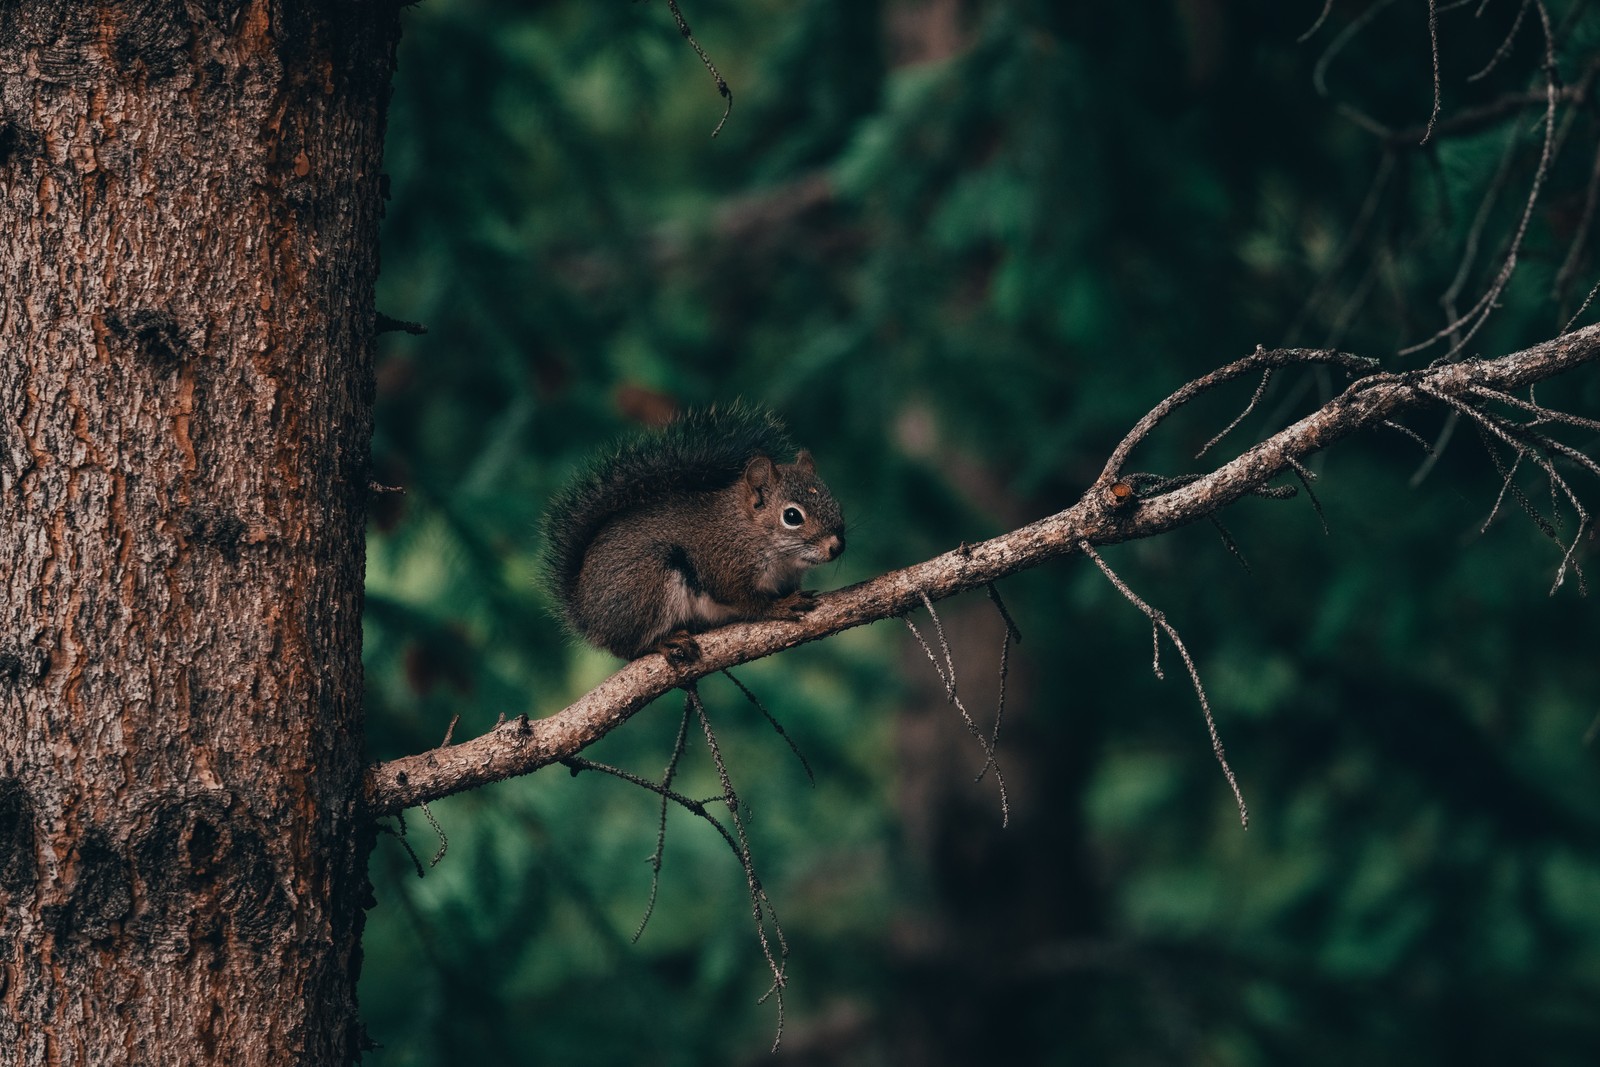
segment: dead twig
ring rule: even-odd
[[[994,768],[998,779],[1000,772],[995,755],[1004,718],[1009,670],[1009,656],[1012,643],[1021,643],[1021,634],[993,583],[988,583],[986,589],[989,597],[1005,625],[1005,629],[1000,657],[997,704],[993,729],[990,734],[987,746],[990,754],[988,759],[974,780],[979,782],[990,767]]]
[[[1177,650],[1187,669],[1202,710],[1214,753],[1235,799],[1242,826],[1247,830],[1249,823],[1248,810],[1236,777],[1229,763],[1204,689],[1196,665],[1176,629],[1159,610],[1153,608],[1136,595],[1086,540],[1078,548],[1091,559],[1122,596],[1151,620],[1154,646],[1153,670],[1158,678],[1165,678],[1159,663],[1159,639],[1154,637],[1157,629],[1164,632]]]
[[[662,777],[660,796],[660,805],[656,848],[648,860],[651,867],[651,883],[646,907],[631,939],[634,944],[638,942],[652,916],[657,899],[666,838],[668,804],[671,799],[670,788],[686,746],[687,733],[691,715],[691,704],[686,700],[673,748]]]
[[[1422,137],[1418,143],[1425,146],[1432,136],[1441,111],[1441,83],[1438,20],[1439,13],[1437,0],[1428,0],[1428,23],[1431,51],[1433,96],[1431,112]]]
[[[741,801],[734,788],[714,732],[696,687],[692,684],[685,687],[687,698],[698,717],[723,789],[722,799],[727,807],[738,846],[736,851],[745,875],[759,944],[773,978],[773,984],[757,1003],[764,1003],[770,998],[775,1000],[777,1022],[772,1051],[776,1051],[780,1045],[785,1021],[783,992],[786,986],[786,964],[789,948],[774,906],[755,871],[744,821],[740,813]],[[774,954],[772,940],[777,941],[778,951]],[[767,930],[769,922],[773,932],[770,939]]]
[[[928,612],[936,631],[943,655],[943,665],[909,616],[903,620],[928,657],[945,688],[947,702],[955,706],[970,734],[978,740],[986,758],[975,779],[980,781],[990,766],[994,767],[1001,805],[1003,828],[1009,824],[1009,799],[1004,779],[996,760],[993,744],[982,732],[966,708],[957,691],[956,672],[952,654],[940,620],[931,600],[924,592],[920,600]]]
[[[1556,137],[1556,115],[1559,93],[1556,78],[1556,62],[1553,33],[1544,0],[1530,0],[1540,17],[1546,44],[1544,71],[1546,106],[1541,153],[1522,212],[1500,269],[1486,291],[1465,314],[1447,324],[1428,338],[1400,350],[1400,355],[1409,355],[1421,351],[1446,338],[1452,338],[1450,346],[1435,362],[1446,362],[1464,352],[1467,344],[1487,322],[1514,274],[1522,246],[1553,162]]]
[[[756,696],[752,691],[728,671],[724,669],[721,673],[740,690],[745,697],[763,716],[778,735],[784,739],[791,751],[799,762],[809,782],[815,787],[815,777],[808,761],[798,745],[776,718]]]
[[[714,138],[720,134],[731,112],[733,98],[729,86],[707,53],[698,42],[681,11],[677,0],[667,0],[667,4],[682,37],[688,42],[712,77],[718,92],[726,101],[725,112],[710,135]]]
[[[1368,374],[1376,368],[1376,361],[1346,353],[1315,349],[1267,349],[1258,346],[1254,353],[1192,381],[1173,393],[1144,416],[1114,449],[1103,470],[1099,482],[1116,481],[1129,455],[1160,423],[1185,404],[1208,391],[1248,373],[1296,364],[1325,364],[1340,367],[1353,374]]]

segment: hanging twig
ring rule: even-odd
[[[811,785],[815,787],[815,777],[807,759],[797,744],[777,719],[755,695],[755,694],[729,671],[723,669],[721,673],[738,688],[745,697],[766,719],[779,736],[783,738],[799,762]]]
[[[1373,4],[1354,19],[1331,41],[1315,65],[1312,72],[1312,83],[1318,94],[1326,99],[1332,99],[1326,83],[1327,72],[1333,60],[1395,0],[1377,0]],[[1334,101],[1335,108],[1356,124],[1380,137],[1386,138],[1392,135],[1388,127],[1351,105],[1343,101]]]
[[[403,812],[396,813],[397,827],[393,827],[381,822],[376,824],[379,831],[394,837],[399,841],[413,864],[418,879],[425,878],[426,872],[419,857],[407,839],[406,826]]]
[[[1253,572],[1249,562],[1229,529],[1214,515],[1207,517],[1223,544],[1230,554],[1247,573]]]
[[[1513,496],[1545,535],[1565,550],[1550,591],[1552,595],[1563,583],[1570,565],[1574,565],[1576,551],[1589,521],[1588,513],[1570,484],[1562,477],[1544,451],[1553,450],[1580,457],[1585,465],[1600,473],[1600,467],[1586,456],[1566,446],[1552,447],[1558,444],[1543,436],[1531,435],[1524,429],[1452,397],[1440,399],[1472,421],[1479,430],[1507,444],[1519,458],[1525,458],[1539,467],[1551,481],[1553,492],[1557,487],[1578,516],[1578,528],[1570,545],[1563,545],[1554,522],[1543,517],[1521,491],[1510,480],[1510,476],[1495,450],[1488,448],[1491,458],[1509,486]],[[1574,570],[1579,579],[1580,593],[1586,592],[1587,582],[1579,564]]]
[[[1285,333],[1288,338],[1298,340],[1308,322],[1365,241],[1388,186],[1396,172],[1397,154],[1392,151],[1385,151],[1375,169],[1357,214],[1341,239],[1339,248],[1326,268],[1320,274]]]
[[[1333,0],[1325,0],[1324,6],[1311,27],[1296,39],[1296,43],[1304,43],[1314,36],[1323,25],[1331,12],[1333,7]]]
[[[1315,473],[1305,466],[1296,457],[1287,457],[1286,462],[1300,480],[1320,522],[1325,536],[1331,533],[1324,510],[1312,487],[1312,482],[1316,477]]]
[[[754,871],[749,849],[738,819],[736,794],[730,809],[734,813],[735,831],[731,831],[707,809],[707,802],[695,799],[628,771],[581,757],[564,757],[560,762],[576,774],[582,771],[594,771],[615,777],[660,795],[700,818],[713,827],[732,851],[744,871],[756,911],[758,935],[765,957],[775,976],[774,989],[778,990],[778,1029],[773,1048],[777,1048],[782,1035],[783,1009],[781,989],[784,984],[782,970],[771,954],[764,923],[770,919],[781,948],[781,956],[786,957],[788,949],[774,909]],[[713,756],[725,780],[726,774],[719,752],[713,745]],[[765,1002],[774,990],[770,990],[758,1002]],[[726,792],[714,800],[727,801]]]
[[[1179,653],[1188,671],[1202,710],[1214,753],[1236,801],[1242,827],[1248,829],[1249,822],[1248,810],[1236,777],[1229,763],[1196,666],[1177,630],[1159,610],[1153,608],[1134,593],[1088,542],[1084,541],[1077,547],[1091,559],[1123,597],[1149,618],[1154,628],[1159,627],[1167,636]],[[1154,672],[1158,678],[1163,677],[1159,664],[1159,640],[1155,644]]]
[[[929,614],[938,636],[944,659],[943,666],[911,619],[907,616],[904,621],[928,657],[945,688],[947,702],[956,707],[969,732],[978,741],[985,756],[985,761],[975,780],[980,780],[990,766],[994,767],[1000,799],[1002,815],[1002,828],[1009,824],[1009,801],[1004,778],[996,762],[993,746],[976,724],[958,694],[955,665],[941,622],[930,598],[923,592],[920,599]]]
[[[681,36],[688,42],[712,77],[718,92],[726,100],[726,107],[723,115],[710,135],[714,138],[720,134],[731,112],[732,98],[731,90],[713,62],[694,36],[681,11],[677,0],[667,0],[668,6],[675,20]]]
[[[994,725],[988,740],[989,757],[975,778],[975,782],[980,782],[989,768],[994,767],[998,779],[1000,771],[995,755],[1004,718],[1009,672],[1009,655],[1012,644],[1021,642],[1021,634],[993,583],[988,583],[986,587],[987,593],[1005,625],[1000,660],[997,704]]]
[[[1475,82],[1485,77],[1509,54],[1528,10],[1531,5],[1531,0],[1523,0],[1509,30],[1485,66],[1475,73],[1467,77],[1467,82]]]
[[[652,916],[657,899],[666,838],[669,791],[684,750],[692,711],[689,701],[686,699],[674,745],[662,778],[660,798],[660,806],[656,847],[648,861],[651,867],[651,881],[646,909],[631,939],[634,944],[638,942]]]
[[[1596,215],[1597,202],[1600,202],[1600,146],[1594,155],[1581,218],[1574,230],[1568,251],[1552,285],[1552,295],[1558,301],[1563,299],[1579,268]],[[1566,326],[1572,325],[1570,319]]]
[[[1453,338],[1448,350],[1434,362],[1448,362],[1463,352],[1467,344],[1489,319],[1499,299],[1514,274],[1523,242],[1553,161],[1556,130],[1556,109],[1558,96],[1553,35],[1543,0],[1531,0],[1543,26],[1546,44],[1545,63],[1546,112],[1541,153],[1521,216],[1500,269],[1489,287],[1468,312],[1445,326],[1428,338],[1400,350],[1400,356],[1416,353],[1445,338]]]
[[[759,943],[773,978],[773,984],[757,1003],[763,1003],[771,997],[775,1000],[777,1016],[776,1032],[772,1049],[775,1053],[781,1041],[785,1021],[783,992],[786,986],[785,967],[789,949],[774,906],[757,876],[751,856],[748,837],[740,811],[741,802],[734,788],[715,735],[696,687],[692,684],[685,687],[685,692],[700,721],[712,759],[723,788],[722,798],[729,811],[734,833],[738,840],[738,853],[746,878]],[[775,957],[767,932],[767,924],[770,920],[779,953]]]
[[[428,804],[424,802],[418,805],[429,823],[436,833],[440,840],[439,848],[430,860],[429,867],[436,867],[446,854],[448,847],[448,839],[439,822],[432,812]]]
[[[1428,0],[1428,19],[1431,50],[1433,93],[1432,107],[1425,131],[1419,143],[1425,146],[1431,137],[1441,109],[1441,84],[1437,0]]]

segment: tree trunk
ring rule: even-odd
[[[381,149],[398,23],[393,2],[301,0],[7,0],[0,8],[0,389],[7,418],[0,432],[0,1064],[335,1064],[355,1059],[361,1043],[354,998],[370,836],[356,818],[362,756],[360,625]]]

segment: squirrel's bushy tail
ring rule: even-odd
[[[571,602],[584,551],[605,524],[621,513],[673,497],[725,488],[738,480],[750,459],[763,454],[779,462],[791,458],[796,450],[779,419],[765,408],[739,403],[687,412],[659,430],[642,432],[626,438],[588,465],[549,501],[542,524],[542,573],[547,586],[563,605]]]

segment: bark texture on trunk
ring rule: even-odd
[[[382,140],[397,29],[396,4],[368,0],[8,0],[0,6],[0,676],[0,1064],[339,1064],[355,1057],[360,1040],[354,998],[369,838],[356,820],[362,761],[360,627],[374,283]]]

